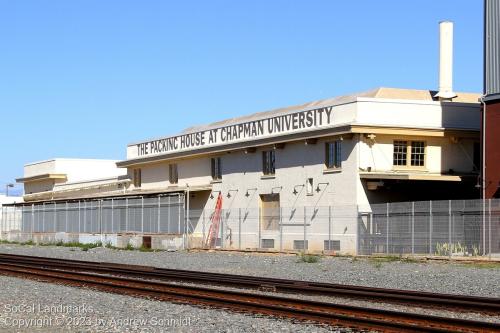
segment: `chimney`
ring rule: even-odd
[[[452,89],[453,56],[453,22],[449,21],[443,21],[439,23],[440,30],[439,61],[439,92],[433,97],[439,97],[440,100],[450,100],[457,96]]]

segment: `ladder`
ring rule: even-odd
[[[214,213],[211,218],[211,223],[207,237],[206,243],[205,245],[210,248],[215,248],[217,239],[218,238],[221,218],[222,200],[222,195],[220,192],[217,198],[217,200],[215,209]]]

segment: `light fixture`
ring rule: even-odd
[[[279,189],[281,191],[282,190],[282,186],[277,186],[279,187],[273,187],[271,190],[271,194],[275,194],[274,190],[277,189]]]
[[[304,185],[305,184],[298,184],[300,185],[295,185],[293,189],[293,192],[291,192],[295,195],[296,195],[300,192],[297,191],[297,187],[302,187],[303,189]]]
[[[245,196],[248,198],[250,196],[249,191],[257,191],[257,188],[250,188],[246,190]]]
[[[5,187],[6,187],[6,196],[8,197],[9,195],[8,190],[9,188],[13,188],[14,186],[15,185],[11,183],[7,183]]]
[[[317,184],[316,191],[317,193],[321,192],[320,184],[321,185],[326,185],[325,187],[329,185],[329,182],[322,182],[321,184],[321,182]]]
[[[214,199],[214,197],[213,193],[219,193],[220,195],[221,191],[212,191],[210,195],[210,199]]]
[[[228,189],[227,198],[231,198],[231,196],[232,196],[230,192],[238,192],[238,189],[230,189],[229,191]]]

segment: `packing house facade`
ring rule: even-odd
[[[191,211],[193,242],[204,243],[209,226],[199,222],[203,211],[214,211],[220,194],[222,210],[232,211],[243,208],[255,216],[240,224],[238,243],[228,232],[229,243],[246,248],[262,248],[262,238],[274,248],[281,247],[292,249],[301,248],[300,237],[279,238],[280,228],[286,226],[293,229],[293,220],[309,214],[305,209],[320,211],[328,206],[334,221],[332,230],[328,231],[328,241],[335,241],[335,248],[342,252],[355,253],[359,216],[370,213],[370,204],[385,202],[438,199],[462,199],[478,197],[479,192],[476,188],[480,154],[479,136],[480,122],[479,94],[461,94],[449,101],[436,100],[432,91],[380,88],[368,92],[319,101],[191,128],[176,136],[149,140],[128,145],[126,160],[117,163],[118,168],[126,168],[131,182],[126,192],[137,194],[181,192],[186,194],[186,209]],[[307,220],[307,233],[317,236],[317,242],[307,244],[308,250],[325,250],[327,246],[325,229],[327,225]]]

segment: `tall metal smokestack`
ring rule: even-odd
[[[439,92],[433,97],[438,97],[442,100],[450,100],[457,96],[452,89],[453,55],[453,22],[447,21],[443,21],[439,23],[440,31],[440,42],[439,53],[440,57],[439,62]]]

